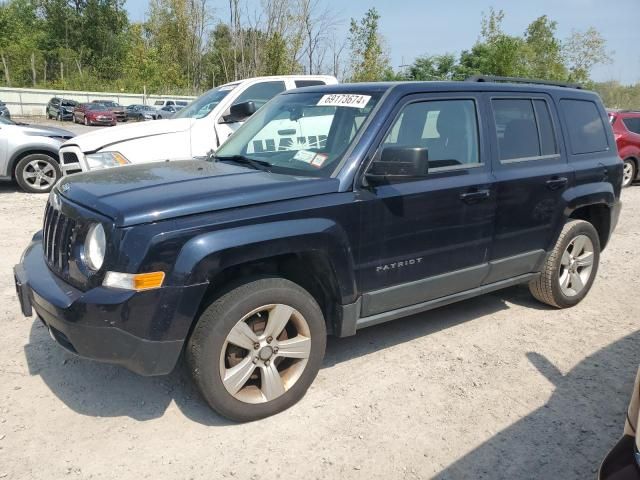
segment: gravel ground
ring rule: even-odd
[[[12,185],[0,185],[0,326],[0,479],[144,479],[290,479],[350,478],[421,479],[431,478],[593,479],[600,461],[622,432],[625,408],[640,359],[640,324],[634,291],[640,260],[634,251],[640,236],[640,212],[632,207],[640,198],[640,186],[624,191],[625,208],[612,242],[603,255],[599,276],[589,296],[576,308],[561,311],[549,309],[533,301],[525,288],[517,287],[359,332],[355,337],[329,340],[326,360],[314,384],[302,402],[280,415],[250,424],[232,424],[211,412],[191,385],[182,367],[167,377],[141,378],[123,369],[76,358],[55,344],[38,321],[21,317],[15,295],[11,268],[40,224],[46,195],[24,195]]]

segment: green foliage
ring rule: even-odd
[[[531,22],[522,36],[507,35],[503,29],[504,12],[490,9],[487,15],[483,15],[480,38],[471,49],[462,51],[457,59],[453,54],[439,55],[428,55],[417,58],[409,68],[408,79],[431,80],[461,80],[476,74],[503,76],[510,76],[551,80],[588,82],[590,72],[595,65],[609,61],[605,41],[595,29],[591,28],[584,32],[574,32],[572,36],[564,42],[556,37],[557,23],[544,15]]]
[[[640,110],[640,83],[633,85],[621,85],[619,82],[612,81],[592,84],[590,87],[599,93],[604,103],[608,108]]]

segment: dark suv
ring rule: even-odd
[[[640,111],[609,111],[609,117],[613,130],[619,154],[624,163],[623,170],[623,188],[631,185],[633,181],[637,179],[640,171]]]
[[[46,114],[48,119],[57,119],[58,121],[67,120],[71,120],[73,117],[73,113],[74,109],[78,104],[78,102],[71,100],[54,97],[48,103],[46,107]]]
[[[29,317],[33,309],[62,347],[80,355],[124,366],[145,376],[170,373],[183,352],[196,382],[208,403],[220,414],[245,422],[282,411],[303,397],[322,364],[327,334],[344,337],[364,328],[510,286],[527,283],[536,299],[557,308],[573,307],[585,297],[596,276],[600,256],[619,218],[622,168],[606,113],[597,94],[575,88],[529,83],[505,83],[494,81],[351,84],[304,88],[281,94],[255,113],[208,161],[200,160],[136,165],[67,177],[56,186],[46,207],[43,230],[35,234],[14,274],[23,313]]]

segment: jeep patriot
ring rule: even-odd
[[[535,299],[557,308],[573,307],[586,296],[596,277],[601,252],[609,240],[619,216],[622,166],[605,110],[597,94],[570,86],[515,79],[483,78],[465,82],[384,83],[317,86],[282,93],[258,111],[208,160],[140,164],[65,177],[50,193],[42,230],[36,233],[14,272],[23,314],[36,314],[61,346],[81,356],[121,365],[144,376],[168,374],[183,354],[193,378],[209,405],[221,414],[237,421],[250,421],[280,412],[300,400],[318,373],[323,360],[327,335],[349,336],[364,328],[517,284],[528,284]]]

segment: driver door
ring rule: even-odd
[[[374,163],[385,147],[428,149],[427,175],[418,177],[388,178],[388,183],[361,189],[359,193],[362,211],[361,246],[358,263],[358,281],[362,296],[362,316],[367,317],[454,294],[480,286],[488,273],[496,210],[495,194],[486,139],[479,127],[482,105],[479,97],[467,93],[458,95],[414,95],[398,108],[394,121],[387,130],[374,156]]]

